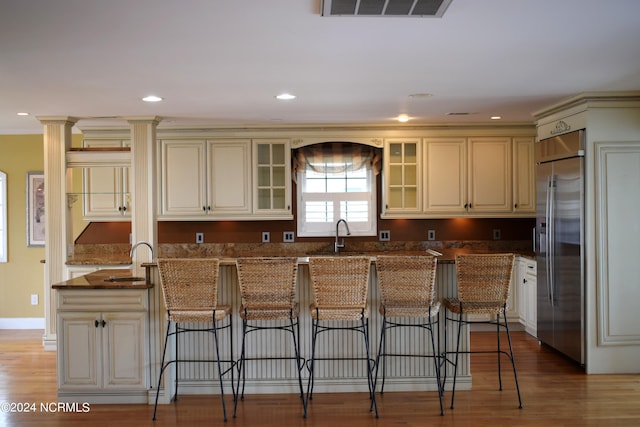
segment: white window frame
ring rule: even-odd
[[[8,258],[7,257],[7,238],[8,234],[7,225],[8,222],[7,217],[7,179],[6,173],[0,171],[0,263],[6,263]]]
[[[335,237],[336,223],[341,218],[340,213],[340,201],[367,201],[369,206],[368,213],[368,220],[365,222],[350,222],[345,218],[347,220],[351,236],[377,236],[376,205],[376,180],[372,169],[369,167],[367,171],[368,192],[310,193],[304,192],[306,175],[304,170],[297,172],[297,235],[300,237]],[[330,222],[306,222],[305,201],[332,201],[334,208],[334,221]],[[342,225],[339,232],[346,234],[346,231]]]

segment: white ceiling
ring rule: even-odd
[[[413,118],[408,124],[488,122],[491,115],[501,115],[504,122],[531,122],[534,111],[582,92],[640,90],[640,0],[453,0],[442,18],[396,17],[321,17],[319,0],[0,0],[0,134],[43,133],[37,116],[73,116],[83,118],[78,124],[95,125],[91,117],[161,116],[161,126],[204,124],[216,126],[250,126],[390,124],[402,112]],[[166,98],[162,103],[143,103],[140,98],[151,93]],[[273,97],[280,92],[294,93],[298,99],[282,102]],[[410,94],[432,93],[433,97],[410,97]],[[466,116],[451,116],[446,113],[472,113]],[[16,116],[25,110],[30,116]]]

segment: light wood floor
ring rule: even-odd
[[[0,415],[0,425],[19,426],[166,426],[170,425],[251,426],[279,427],[284,426],[332,427],[391,426],[509,426],[640,426],[640,375],[585,375],[582,370],[546,348],[539,346],[536,340],[523,332],[513,332],[515,349],[524,408],[518,409],[513,379],[508,370],[504,370],[505,390],[497,391],[495,355],[472,355],[473,390],[457,392],[455,410],[447,409],[451,393],[446,393],[446,413],[442,417],[439,412],[436,392],[406,393],[385,393],[379,400],[380,418],[376,419],[368,412],[369,402],[366,394],[316,394],[310,405],[307,419],[302,419],[299,398],[293,395],[249,395],[239,406],[237,419],[232,418],[232,398],[228,398],[229,421],[225,424],[222,419],[219,396],[182,396],[178,402],[159,406],[157,422],[151,421],[153,405],[91,405],[87,413],[47,413],[39,410],[40,403],[56,402],[55,352],[45,352],[41,345],[41,331],[5,331],[0,331],[0,402],[35,403],[39,409],[31,413],[7,413],[4,403]],[[493,343],[493,333],[472,332],[472,349],[490,347]]]

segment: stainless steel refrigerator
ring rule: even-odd
[[[584,366],[584,338],[585,334],[584,309],[584,249],[583,245],[584,227],[584,129],[551,138],[536,143],[536,170],[537,214],[535,234],[535,248],[537,264],[537,334],[540,341],[554,348]]]

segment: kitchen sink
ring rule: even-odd
[[[123,277],[111,276],[103,280],[106,282],[132,282],[145,281],[145,277]]]

